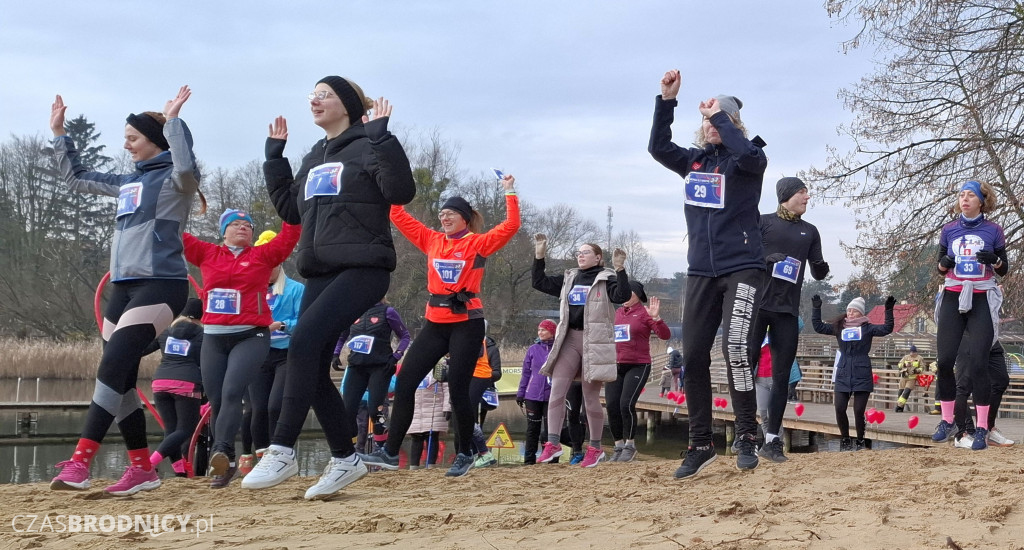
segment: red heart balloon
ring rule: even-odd
[[[882,424],[885,420],[886,415],[885,415],[884,411],[877,411],[876,414],[875,420],[877,424]]]
[[[728,404],[728,403],[727,399],[723,398],[721,398],[720,405],[723,409],[727,408]]]
[[[805,406],[801,403],[797,403],[794,408],[795,412],[795,413],[799,418],[803,414],[805,410]]]
[[[667,399],[671,401],[675,401],[677,396],[676,392],[670,391],[669,391],[666,396]]]
[[[675,400],[677,404],[683,404],[685,401],[685,394],[683,393],[679,393],[676,398]]]
[[[874,423],[875,421],[876,416],[877,412],[874,408],[867,410],[865,414],[865,420],[869,423]]]
[[[645,392],[646,388],[641,388],[640,393],[641,394],[643,394]]]
[[[908,420],[907,424],[909,429],[913,430],[918,424],[919,420],[918,416],[911,416]]]
[[[872,376],[873,382],[874,384],[878,384],[879,380],[879,375],[877,374],[873,374]]]

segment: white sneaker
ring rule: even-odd
[[[272,444],[264,454],[263,458],[259,461],[249,474],[243,478],[241,487],[245,489],[259,489],[271,487],[279,484],[298,473],[298,466],[295,457],[294,450]]]
[[[988,434],[988,442],[990,446],[1005,447],[1009,447],[1014,445],[1015,441],[1007,438],[996,428],[992,428]]]
[[[954,447],[961,448],[972,449],[973,445],[973,437],[969,434],[965,432],[959,437],[954,437]]]
[[[348,485],[367,475],[368,471],[366,466],[356,453],[349,457],[341,458],[332,457],[325,468],[323,474],[317,483],[306,491],[304,498],[308,500],[317,500],[326,499]]]

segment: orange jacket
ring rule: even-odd
[[[427,255],[427,291],[434,295],[447,295],[462,292],[480,293],[486,257],[490,256],[510,241],[521,226],[518,196],[509,193],[506,197],[507,216],[505,220],[484,234],[469,233],[459,239],[450,239],[442,232],[430,229],[410,215],[403,206],[393,205],[390,212],[391,220],[399,230],[415,246]],[[426,309],[426,320],[438,323],[462,322],[472,318],[483,318],[483,303],[478,295],[466,301],[467,313],[453,313],[450,308],[434,306],[428,303]]]

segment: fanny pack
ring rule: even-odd
[[[452,313],[459,314],[464,314],[468,312],[467,304],[470,299],[477,297],[476,293],[463,290],[452,294],[431,294],[428,303],[431,307],[448,308]]]

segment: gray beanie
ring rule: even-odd
[[[846,309],[854,309],[859,311],[863,315],[865,312],[866,305],[865,300],[861,297],[854,298],[848,305]]]
[[[733,96],[724,95],[715,96],[718,101],[721,109],[731,117],[738,120],[740,116],[739,112],[743,105],[739,99]]]
[[[780,204],[785,202],[802,189],[806,189],[807,187],[805,183],[800,179],[796,177],[784,177],[779,180],[776,185],[778,200]]]

